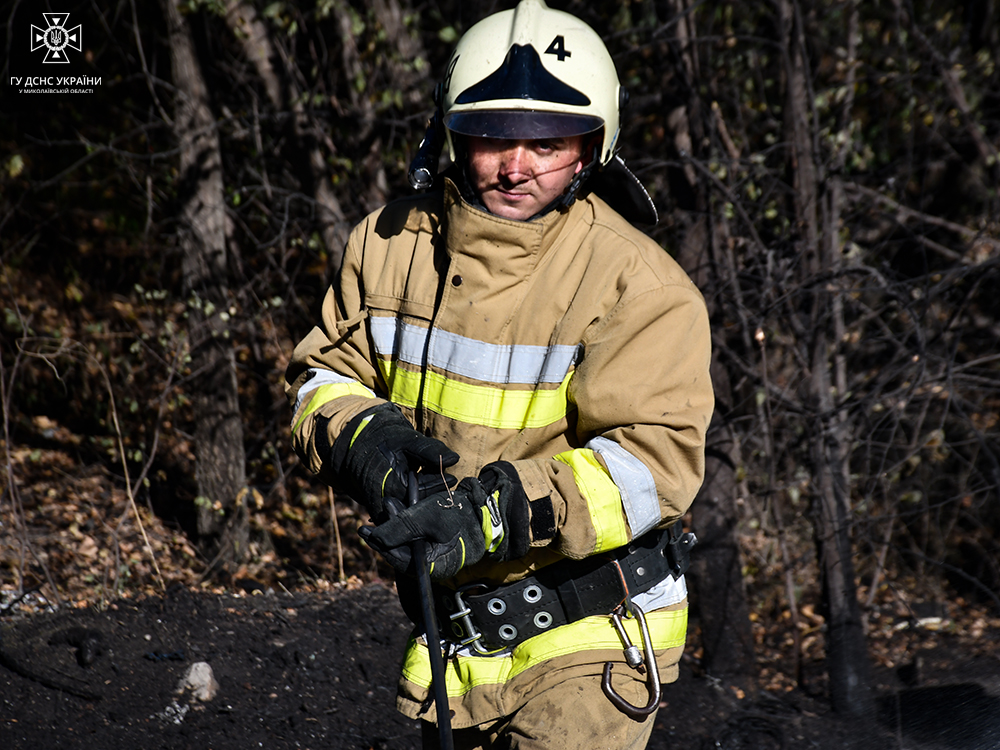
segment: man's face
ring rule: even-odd
[[[510,219],[523,220],[529,219],[563,193],[583,166],[583,135],[564,138],[524,140],[466,137],[469,172],[472,185],[486,208],[493,214]]]

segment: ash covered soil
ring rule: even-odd
[[[204,594],[179,586],[162,596],[117,601],[101,611],[87,607],[27,616],[7,615],[0,622],[0,748],[15,750],[157,748],[211,750],[420,748],[419,727],[394,711],[396,672],[410,628],[390,587],[371,584],[322,594],[258,593],[254,595]],[[702,749],[852,748],[928,750],[995,750],[1000,747],[1000,660],[995,656],[962,655],[943,641],[921,653],[919,674],[906,676],[907,686],[894,671],[878,674],[877,716],[867,723],[844,721],[834,714],[821,690],[759,691],[753,698],[701,673],[694,658],[685,657],[679,681],[666,686],[649,747],[653,750]],[[207,661],[219,686],[215,697],[204,703],[176,690],[190,665]]]

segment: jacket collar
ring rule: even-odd
[[[532,266],[555,244],[572,217],[587,211],[579,200],[567,209],[552,211],[533,220],[519,221],[497,216],[471,204],[463,198],[457,186],[449,179],[444,179],[445,232],[447,252],[451,255],[492,255],[495,262],[500,262],[512,270],[511,264],[516,264],[520,260],[530,260]]]

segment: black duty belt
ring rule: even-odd
[[[435,602],[442,627],[440,636],[462,646],[470,646],[483,655],[500,652],[546,631],[596,614],[609,614],[628,597],[647,591],[670,575],[677,578],[687,570],[690,549],[696,542],[693,533],[682,534],[679,523],[669,529],[651,532],[609,555],[601,555],[578,560],[564,560],[546,567],[521,581],[499,586],[473,583],[456,590],[434,586]],[[412,612],[407,591],[413,587],[398,587],[404,608]]]

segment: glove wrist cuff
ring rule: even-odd
[[[531,543],[531,535],[529,502],[521,483],[519,475],[512,464],[502,461],[492,463],[483,468],[479,477],[487,494],[491,494],[500,485],[507,485],[506,490],[501,489],[501,511],[504,516],[506,543],[495,555],[498,561],[507,561],[520,558],[529,551]]]
[[[338,473],[342,471],[355,436],[364,421],[369,418],[391,419],[396,416],[406,421],[391,403],[381,403],[361,411],[350,420],[333,443],[329,452],[329,462],[333,471]]]

